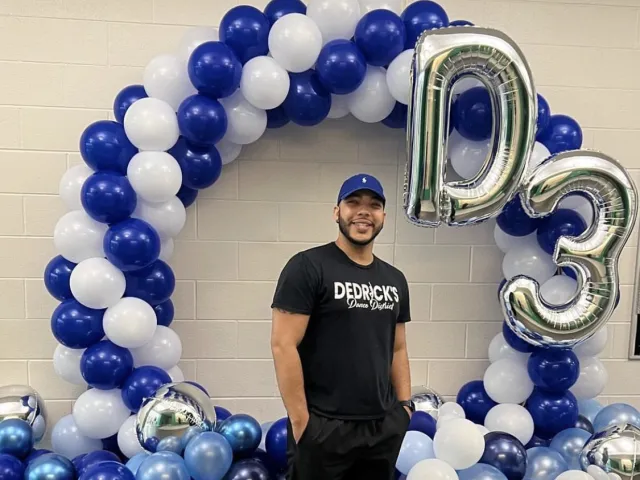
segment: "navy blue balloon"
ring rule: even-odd
[[[533,384],[541,389],[560,393],[567,390],[574,385],[578,378],[580,373],[580,367],[578,358],[572,350],[568,349],[538,349],[532,353],[528,361],[528,372]]]
[[[560,392],[562,393],[546,391],[536,387],[524,406],[530,413],[533,419],[535,428],[535,434],[540,437],[545,438],[550,438],[559,432],[568,428],[572,428],[577,421],[579,416],[577,399],[570,391]]]
[[[126,175],[127,171],[127,167],[131,159],[138,151],[128,139],[122,124],[108,120],[99,120],[89,125],[83,132],[80,139],[79,147],[82,158],[89,167],[96,171],[114,171]]]
[[[206,147],[212,146],[223,138],[227,130],[228,124],[227,116],[223,106],[218,100],[208,97],[204,95],[196,94],[185,99],[180,105],[177,114],[178,123],[181,135],[183,136],[193,144]]]
[[[179,190],[176,195],[180,200],[183,204],[185,209],[194,203],[198,195],[198,190],[190,188],[183,184]]]
[[[76,264],[59,255],[49,261],[44,272],[44,281],[47,291],[55,298],[60,301],[72,299],[73,295],[70,288],[70,276]]]
[[[266,110],[267,116],[267,128],[272,129],[276,129],[281,128],[288,124],[290,120],[282,106],[279,106],[273,109]]]
[[[111,452],[104,450],[97,450],[88,453],[82,457],[82,458],[75,467],[78,477],[81,477],[85,472],[99,463],[108,462],[115,462],[122,465],[121,461],[117,455]]]
[[[553,254],[557,243],[561,236],[576,237],[582,234],[587,229],[587,225],[581,215],[574,210],[570,209],[558,209],[551,214],[541,219],[538,227],[537,236],[537,240],[542,249],[549,254]]]
[[[313,126],[322,122],[327,116],[331,108],[331,94],[322,84],[317,73],[313,70],[308,70],[301,73],[290,73],[290,88],[287,96],[282,105],[286,114],[290,118],[293,123],[303,126]]]
[[[573,427],[578,428],[584,430],[592,434],[594,433],[594,428],[592,423],[589,419],[582,415],[579,415],[577,421]]]
[[[83,352],[80,362],[80,369],[82,376],[89,386],[103,390],[109,390],[115,388],[119,388],[132,372],[134,363],[132,354],[128,349],[117,345],[108,340],[102,340],[97,343],[89,347]]]
[[[478,86],[469,89],[460,94],[455,101],[452,108],[452,116],[455,127],[462,136],[473,141],[479,141],[488,139],[491,135],[493,126],[493,117],[491,101],[488,90],[484,87]]]
[[[265,445],[267,454],[274,465],[276,465],[279,470],[283,470],[287,465],[287,423],[288,421],[286,417],[274,422],[267,432],[265,439]]]
[[[223,407],[219,406],[214,406],[218,423],[219,426],[221,421],[223,421],[230,417],[231,417],[232,413],[227,409]],[[208,394],[205,389],[201,386],[196,384],[196,385]],[[189,383],[194,383],[195,385],[194,381]]]
[[[543,131],[548,125],[550,120],[551,114],[550,106],[546,100],[541,94],[537,94],[538,108],[537,128],[537,132]]]
[[[397,129],[401,129],[406,128],[407,122],[408,106],[397,101],[390,115],[385,118],[382,122],[386,127]]]
[[[243,459],[233,463],[225,477],[225,480],[270,480],[271,477],[269,471],[263,463],[256,459]]]
[[[580,149],[583,141],[583,134],[580,126],[573,118],[566,115],[558,114],[550,116],[548,124],[544,129],[537,134],[537,140],[545,146],[552,155],[565,151]]]
[[[529,353],[535,351],[536,347],[529,343],[519,338],[508,325],[506,322],[503,322],[502,328],[502,332],[506,342],[515,350],[524,353]]]
[[[105,310],[98,310],[89,308],[81,304],[74,299],[63,301],[52,313],[51,322],[51,329],[54,336],[58,342],[69,348],[79,349],[86,348],[98,342],[104,337],[103,322],[103,318]]]
[[[37,458],[27,466],[24,475],[24,480],[75,480],[76,478],[74,466],[70,460],[63,456],[55,453],[48,453]]]
[[[83,458],[88,454],[84,453],[86,454],[82,454],[78,455],[72,459],[72,463],[76,471],[77,472],[81,467]],[[93,387],[89,387],[88,389],[92,388]]]
[[[256,419],[249,415],[245,414],[235,414],[224,420],[219,426],[217,430],[228,442],[235,454],[243,455],[254,452],[260,444],[262,436],[262,432],[260,424]]]
[[[32,450],[34,445],[34,440],[33,431],[29,423],[21,419],[13,418],[9,418],[0,422],[0,453],[12,455],[18,458],[26,458]]]
[[[265,467],[269,473],[274,479],[279,478],[278,476],[281,472],[278,470],[277,466],[273,463],[265,450],[258,448],[253,454],[250,458],[261,463]]]
[[[546,439],[533,435],[531,439],[527,444],[525,447],[528,451],[530,448],[541,447],[548,447],[551,441],[550,439]]]
[[[485,443],[485,449],[481,458],[478,463],[488,464],[496,468],[506,476],[508,480],[522,480],[526,472],[527,456],[525,448],[517,438],[507,433],[501,432],[491,432],[484,435]]]
[[[0,454],[0,479],[5,480],[23,480],[25,469],[25,465],[21,461],[14,457],[8,454]]]
[[[132,271],[146,267],[158,259],[160,252],[161,242],[158,234],[153,227],[146,222],[136,218],[130,218],[110,226],[104,237],[103,246],[106,257],[111,263],[124,272]]]
[[[109,437],[101,439],[102,444],[104,450],[114,453],[120,460],[127,462],[128,458],[120,449],[117,438],[117,433]]]
[[[403,12],[401,16],[405,26],[406,36],[405,49],[410,49],[415,48],[417,40],[424,31],[448,26],[449,20],[445,11],[438,3],[431,1],[422,0],[409,4]]]
[[[180,137],[178,141],[170,151],[181,167],[183,186],[196,190],[204,189],[209,187],[215,183],[220,177],[222,170],[222,160],[218,151],[215,146],[200,147],[189,142],[184,137]]]
[[[433,439],[436,432],[436,420],[429,414],[425,412],[421,411],[417,411],[412,414],[407,431],[418,431],[423,433]]]
[[[135,85],[130,85],[122,89],[116,96],[114,100],[113,107],[114,115],[118,123],[123,123],[125,115],[129,107],[138,100],[148,97],[143,85]]]
[[[230,96],[239,88],[242,74],[242,65],[231,48],[223,42],[209,41],[198,46],[191,54],[188,64],[188,72],[190,80],[198,92],[214,99]]]
[[[269,50],[268,43],[269,32],[271,25],[267,16],[255,7],[247,5],[240,5],[229,10],[223,17],[221,21],[219,30],[220,40],[229,46],[243,65],[253,57],[267,55]]]
[[[368,64],[375,66],[384,66],[388,65],[404,50],[407,39],[407,35],[403,21],[398,15],[391,11],[386,9],[375,9],[365,14],[357,24],[354,36],[355,44],[362,53]]]
[[[111,172],[96,172],[87,178],[82,187],[81,192],[81,201],[85,211],[90,217],[99,222],[109,224],[116,223],[126,219],[134,212],[137,204],[137,196],[127,177],[123,175]]]
[[[531,218],[524,210],[521,203],[520,196],[516,195],[513,199],[508,202],[496,219],[498,226],[506,233],[513,236],[525,236],[530,234],[538,228],[539,223],[539,219]]]
[[[171,378],[168,373],[164,370],[154,366],[142,366],[134,369],[124,382],[122,386],[121,395],[124,403],[133,413],[138,411],[145,397],[151,397],[157,389],[166,384],[171,382]]]
[[[169,299],[164,302],[158,304],[153,307],[157,320],[157,324],[163,326],[168,327],[172,322],[174,318],[175,309],[172,301],[173,300]]]
[[[306,6],[301,0],[272,0],[265,6],[264,12],[269,21],[272,26],[277,20],[286,15],[294,13],[306,14]]]
[[[130,469],[118,461],[102,461],[86,468],[78,480],[135,480],[135,476]]]
[[[363,82],[367,71],[367,65],[365,57],[362,52],[353,42],[343,39],[337,39],[329,42],[323,47],[316,63],[316,68],[318,76],[322,84],[330,93],[343,95],[351,93],[357,89]]]
[[[461,387],[456,398],[456,402],[461,405],[465,413],[466,418],[478,424],[483,424],[486,416],[490,409],[498,404],[491,399],[487,393],[481,380],[475,380],[467,383]]]
[[[131,272],[125,273],[126,285],[125,296],[140,298],[153,306],[168,301],[175,289],[175,276],[170,266],[162,260],[158,260],[147,267]]]
[[[466,20],[453,20],[455,21],[451,21],[448,26],[452,27],[461,26],[471,26],[475,25],[471,22]]]
[[[33,449],[29,454],[23,461],[25,465],[27,465],[34,460],[40,456],[48,453],[52,453],[50,450],[46,449]],[[1,474],[0,473],[0,478],[3,478]]]

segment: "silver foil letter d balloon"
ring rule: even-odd
[[[522,181],[535,140],[537,113],[537,99],[531,72],[523,54],[514,42],[503,33],[492,29],[465,26],[447,28],[425,32],[417,41],[411,72],[411,95],[409,105],[407,135],[408,160],[405,180],[404,205],[405,215],[412,224],[437,228],[441,223],[458,226],[475,224],[497,215],[514,194]],[[481,169],[475,177],[464,181],[445,182],[450,111],[453,85],[459,79],[466,76],[475,76],[487,87],[491,99],[493,114],[493,138],[491,150]]]

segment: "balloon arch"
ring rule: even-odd
[[[462,21],[453,21],[437,3],[420,0],[401,10],[398,0],[310,0],[307,7],[299,0],[272,0],[263,11],[251,6],[235,6],[223,18],[219,28],[197,27],[186,33],[175,52],[154,57],[146,67],[142,84],[126,86],[114,100],[115,121],[98,121],[88,126],[79,139],[84,164],[70,168],[60,181],[60,194],[68,210],[55,226],[54,241],[58,254],[46,267],[44,278],[49,293],[61,302],[52,314],[51,327],[58,344],[54,354],[54,371],[67,382],[88,387],[75,402],[72,413],[52,426],[53,453],[43,450],[13,450],[25,463],[29,480],[39,479],[55,466],[57,479],[204,480],[284,477],[286,437],[285,418],[260,425],[253,417],[212,406],[204,387],[186,380],[178,365],[183,346],[172,328],[175,278],[169,263],[177,236],[199,191],[215,184],[224,166],[238,158],[244,145],[257,141],[268,128],[277,129],[291,122],[305,127],[351,115],[366,123],[379,123],[409,134],[410,157],[405,198],[406,215],[419,224],[421,198],[415,203],[416,172],[432,167],[420,158],[434,152],[433,161],[450,164],[459,189],[438,183],[453,198],[471,184],[478,187],[478,172],[495,171],[492,201],[501,208],[473,221],[496,217],[495,242],[505,254],[503,268],[506,280],[499,293],[507,322],[489,346],[490,365],[483,378],[463,385],[455,402],[445,402],[426,386],[413,387],[417,407],[397,462],[398,477],[411,479],[579,479],[629,478],[628,467],[637,471],[634,440],[640,432],[640,412],[624,403],[604,407],[595,398],[604,389],[608,374],[598,357],[607,341],[607,327],[596,323],[587,334],[576,334],[559,349],[552,330],[539,333],[513,302],[529,301],[539,323],[570,301],[586,315],[595,303],[610,316],[613,300],[604,286],[597,294],[583,289],[596,270],[578,262],[558,264],[557,244],[569,249],[568,238],[585,238],[591,225],[613,220],[599,213],[616,183],[600,198],[598,188],[565,196],[545,214],[536,214],[536,180],[547,185],[553,175],[543,168],[577,151],[583,142],[580,125],[569,116],[554,113],[528,80],[526,63],[507,37]],[[420,75],[433,66],[424,42],[449,41],[449,34],[463,42],[445,51],[453,66],[459,53],[468,54],[478,71],[447,80],[439,91],[435,82],[444,77]],[[635,196],[620,199],[627,222],[613,225],[624,245],[635,216]],[[514,89],[505,92],[486,75],[499,64]],[[497,39],[515,52],[513,58],[483,57]],[[523,280],[535,279],[541,287],[534,297],[527,297]],[[163,421],[179,422],[180,415],[190,415],[188,425],[171,425],[173,434],[162,428]],[[438,144],[437,131],[449,139],[438,148],[419,150],[424,143]],[[501,164],[484,160],[519,150],[520,160],[505,155]],[[503,172],[509,172],[515,181],[494,189]],[[494,125],[498,121],[506,136],[492,143]],[[615,441],[619,459],[600,454]],[[20,468],[3,457],[4,472],[16,472]],[[436,93],[443,95],[440,107],[425,113],[423,107],[436,105]],[[453,212],[436,220],[455,225]],[[618,296],[614,266],[610,286]],[[458,202],[460,217],[470,202]],[[426,182],[417,188],[419,194],[431,188]]]

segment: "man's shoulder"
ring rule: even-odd
[[[309,247],[303,250],[299,251],[292,257],[303,258],[312,262],[326,259],[328,255],[332,254],[332,243],[325,243],[325,244]]]

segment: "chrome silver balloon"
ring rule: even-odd
[[[47,416],[44,401],[37,391],[29,386],[13,384],[0,387],[0,421],[11,418],[17,418],[26,421],[32,428],[35,442],[39,442],[45,435],[47,424]]]
[[[572,267],[578,275],[578,292],[568,303],[558,306],[549,305],[540,298],[538,282],[524,276],[517,276],[508,281],[500,291],[500,300],[506,322],[519,337],[534,345],[549,347],[572,347],[588,339],[608,321],[614,311],[619,284],[619,257],[632,232],[637,212],[637,189],[627,171],[613,158],[595,151],[579,150],[561,153],[548,159],[531,172],[523,184],[521,196],[523,206],[530,217],[541,217],[552,213],[566,194],[579,192],[591,201],[595,211],[594,221],[589,229],[577,238],[561,237],[555,246],[554,261],[559,267]]]
[[[423,385],[418,386],[413,386],[411,390],[411,398],[415,405],[416,411],[421,411],[430,414],[434,419],[438,420],[439,410],[444,403],[443,399],[435,390]]]
[[[214,405],[206,394],[196,386],[185,382],[167,384],[158,389],[153,396],[144,400],[136,418],[136,433],[141,446],[147,450],[153,452],[160,441],[171,436],[180,439],[187,433],[190,427],[198,427],[202,432],[213,431],[216,425],[216,415]]]
[[[411,72],[411,95],[409,105],[407,135],[408,160],[405,175],[403,206],[405,215],[410,222],[419,226],[436,227],[443,223],[456,226],[475,224],[497,215],[516,192],[527,169],[528,161],[534,147],[537,117],[537,97],[530,68],[521,50],[508,36],[498,30],[466,26],[427,31],[417,41]],[[463,181],[445,182],[450,112],[453,86],[457,80],[469,76],[476,77],[487,87],[491,100],[493,114],[493,137],[490,152],[476,177]]]
[[[609,473],[617,474],[623,480],[640,480],[640,427],[625,423],[613,426],[591,437],[584,446],[580,456],[580,464],[582,469],[586,471],[592,464]]]

